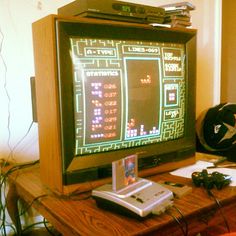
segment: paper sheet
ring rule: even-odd
[[[210,166],[214,166],[214,164],[209,162],[201,161],[197,161],[195,164],[185,167],[178,169],[174,171],[170,172],[170,174],[188,178],[191,178],[192,173],[196,171],[200,172]],[[226,174],[231,176],[232,178],[232,182],[231,180],[230,186],[236,186],[236,169],[226,168],[210,168],[212,169],[207,169],[208,173],[213,173],[211,172],[217,171],[223,174]]]

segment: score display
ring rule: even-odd
[[[121,149],[145,145],[179,138],[184,136],[185,102],[186,91],[185,66],[185,49],[183,44],[164,43],[156,42],[101,39],[75,38],[70,39],[74,79],[74,102],[75,110],[74,114],[75,120],[75,155],[80,155],[117,149]]]

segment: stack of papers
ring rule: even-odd
[[[207,171],[209,172],[207,173],[213,173],[211,172],[217,171],[223,174],[230,175],[232,178],[232,182],[231,180],[230,186],[236,186],[236,169],[226,168],[212,168],[208,169],[207,168],[208,167],[213,167],[214,165],[213,163],[204,161],[197,161],[195,164],[185,167],[178,169],[174,171],[170,172],[170,174],[187,178],[191,178],[191,176],[193,172],[200,172],[204,169],[207,169]]]

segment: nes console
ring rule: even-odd
[[[99,18],[113,20],[127,21],[141,23],[163,23],[165,14],[165,10],[163,8],[144,5],[112,0],[77,0],[58,9],[58,14],[65,16],[75,16],[84,17]]]
[[[145,179],[139,178],[136,182],[118,191],[114,191],[111,184],[107,184],[97,188],[92,191],[92,195],[96,202],[98,206],[107,209],[116,211],[122,214],[124,214],[138,218],[142,218],[147,216],[152,213],[156,214],[160,214],[165,211],[168,207],[172,206],[173,193],[171,191],[159,184]]]

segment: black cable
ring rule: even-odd
[[[7,235],[6,228],[6,217],[5,212],[5,208],[4,206],[2,210],[4,210],[4,211],[1,218],[1,231],[3,234],[5,236]]]
[[[35,202],[41,198],[48,196],[48,194],[43,194],[33,199],[30,204],[27,205],[19,215],[18,217],[19,217],[25,214],[30,208],[34,203]]]
[[[0,57],[2,61],[4,69],[4,88],[7,99],[8,114],[7,121],[7,128],[8,132],[7,145],[10,151],[4,166],[6,165],[10,157],[12,157],[12,155],[15,149],[24,139],[28,134],[33,124],[33,120],[31,123],[29,128],[27,132],[16,145],[15,145],[13,149],[10,144],[11,136],[10,124],[11,120],[10,107],[11,103],[11,99],[7,86],[7,72],[8,70],[7,65],[4,59],[2,54],[2,50],[4,39],[4,35],[0,27],[0,35],[2,39],[0,43]]]
[[[15,166],[7,171],[6,173],[2,173],[2,168],[6,167],[10,158],[13,157],[13,153],[14,151],[25,138],[28,134],[33,124],[33,122],[31,123],[27,132],[17,143],[13,148],[12,148],[10,144],[11,138],[11,132],[10,128],[11,122],[11,112],[10,114],[11,99],[10,94],[7,87],[8,87],[7,80],[7,74],[8,70],[7,65],[2,53],[2,50],[5,37],[0,27],[0,58],[4,68],[4,83],[3,85],[6,97],[7,97],[7,131],[8,129],[7,145],[9,149],[9,154],[7,158],[7,160],[5,160],[1,163],[0,170],[0,231],[2,235],[7,236],[7,234],[6,227],[10,227],[16,231],[14,227],[10,224],[6,224],[6,204],[5,206],[6,198],[6,180],[9,174],[18,169],[23,168],[28,165],[23,165],[20,167]]]
[[[24,233],[29,230],[38,225],[40,225],[44,224],[43,221],[39,221],[41,222],[37,222],[32,224],[28,226],[22,230],[22,233]]]
[[[172,206],[178,211],[182,218],[184,222],[185,226],[185,235],[187,236],[188,234],[188,223],[182,212],[181,212],[179,208],[178,208],[174,205]]]
[[[0,219],[1,223],[0,226],[0,230],[3,236],[7,236],[7,233],[6,228],[11,224],[7,224],[6,221],[6,203],[5,205],[6,199],[6,194],[7,180],[8,176],[14,172],[14,171],[22,169],[36,164],[40,161],[38,160],[36,161],[15,165],[8,170],[4,173],[1,173],[0,178]],[[16,229],[12,227],[16,233]],[[42,197],[41,195],[40,197]]]
[[[35,165],[35,164],[39,163],[39,160],[34,161],[25,163],[17,164],[10,168],[6,173],[2,174],[1,175],[0,187],[2,187],[2,184],[6,181],[7,177],[15,171],[31,166]]]
[[[3,181],[3,179],[6,179],[2,177],[2,174],[0,177],[1,178],[0,187],[0,219],[1,223],[0,226],[0,230],[2,234],[0,235],[7,236],[7,232],[6,228],[11,224],[7,224],[6,219],[6,206],[5,201],[6,203],[6,195],[5,197],[6,191],[6,181]],[[16,231],[15,229],[14,227],[14,231]]]
[[[171,216],[179,226],[181,231],[182,231],[183,235],[186,236],[188,235],[185,233],[187,233],[184,229],[181,223],[177,217],[176,217],[168,211],[167,210],[167,214]]]
[[[224,221],[224,223],[227,229],[227,232],[230,233],[230,228],[227,220],[222,210],[222,206],[220,202],[214,195],[210,189],[207,189],[207,192],[209,196],[213,198],[215,202],[218,207],[220,213]]]
[[[46,223],[45,221],[45,217],[43,221],[37,222],[28,226],[22,230],[22,233],[24,233],[28,231],[38,225],[44,225],[44,226],[48,233],[49,233],[54,236],[58,236],[54,234],[48,227],[49,226],[46,226],[47,221]]]
[[[83,192],[83,196],[82,197],[78,197],[78,196],[81,192],[80,190],[78,191],[76,190],[74,191],[68,195],[60,195],[61,198],[70,199],[79,200],[77,201],[86,200],[92,197],[91,192],[91,190],[86,190],[88,191]]]
[[[11,151],[10,141],[11,137],[10,126],[10,101],[11,101],[9,93],[7,87],[7,66],[2,54],[2,50],[4,39],[4,35],[0,27],[0,34],[1,38],[0,47],[0,56],[4,69],[4,88],[7,99],[7,106],[8,110],[7,125],[8,133],[7,144],[10,151]],[[5,177],[2,176],[2,167],[5,167],[6,163],[6,161],[2,163],[1,162],[0,181],[0,211],[1,209],[0,218],[0,222],[1,220],[0,227],[0,232],[5,236],[7,235],[6,228],[7,227],[6,222],[6,217],[5,213],[6,207],[4,203],[3,202],[5,199],[5,190],[6,188]],[[4,192],[3,190],[4,188]]]
[[[44,221],[45,230],[46,228],[47,232],[53,236],[58,236],[52,232],[47,225],[48,221],[44,218],[43,223]]]
[[[12,151],[10,143],[11,136],[10,125],[10,121],[11,117],[10,112],[10,106],[11,100],[10,95],[7,88],[7,66],[2,54],[2,48],[4,40],[4,35],[0,28],[0,34],[2,38],[1,42],[0,43],[0,57],[2,61],[4,69],[4,88],[7,99],[7,104],[8,112],[7,123],[8,135],[7,144],[10,151],[10,152]]]
[[[23,232],[24,232],[28,230],[36,225],[41,224],[43,223],[45,228],[49,234],[50,233],[53,236],[58,236],[52,232],[54,231],[51,231],[47,225],[48,221],[46,221],[45,217],[44,220],[42,222],[33,224],[34,225],[31,225],[24,229]],[[48,196],[48,194],[44,194],[42,195],[41,195],[32,200],[32,202],[28,205],[27,206],[24,210],[19,216],[20,216],[26,213],[28,209],[32,206],[34,202],[38,200],[40,198]]]

